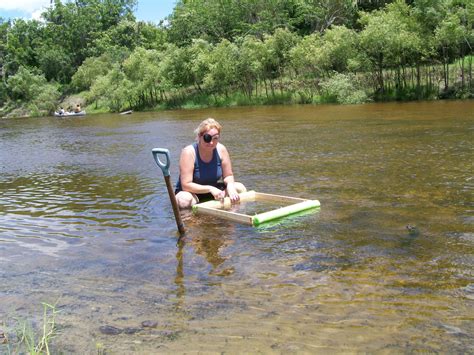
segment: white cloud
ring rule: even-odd
[[[32,13],[31,12],[31,17],[34,21],[35,20],[41,21],[42,19],[41,18],[41,14],[45,11],[42,9],[38,9],[40,10],[37,10]]]
[[[25,12],[32,13],[50,5],[50,0],[0,0],[0,9],[12,11],[13,10],[21,11]]]

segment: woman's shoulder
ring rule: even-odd
[[[221,158],[227,156],[228,156],[228,152],[226,147],[223,144],[219,143],[218,143],[216,147],[217,151],[218,151],[219,155]]]
[[[195,149],[194,144],[190,144],[190,145],[184,147],[182,150],[181,154],[188,156],[190,156],[194,157],[195,155]]]

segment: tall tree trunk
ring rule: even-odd
[[[420,98],[421,86],[421,74],[420,65],[418,62],[416,65],[416,89],[418,98]]]
[[[446,58],[446,90],[450,89],[449,88],[449,62]]]
[[[443,60],[444,82],[445,86],[444,90],[447,91],[449,87],[449,67],[447,54],[446,52],[447,50],[444,46],[443,48]]]
[[[396,72],[396,80],[395,78],[396,84],[396,91],[398,92],[401,88],[402,86],[401,71],[400,67],[397,67]]]
[[[378,64],[378,83],[380,91],[383,94],[385,91],[384,85],[383,70],[383,58],[380,58]]]
[[[406,89],[407,87],[406,74],[406,70],[405,66],[402,66],[403,82],[403,89]]]
[[[472,88],[472,80],[473,82],[472,75],[472,63],[473,57],[471,54],[469,57],[469,87],[470,91]]]

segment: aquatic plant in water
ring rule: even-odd
[[[57,313],[56,304],[52,305],[44,302],[42,302],[43,308],[43,321],[40,329],[35,329],[30,321],[26,320],[19,320],[15,329],[16,337],[17,340],[11,344],[8,341],[6,344],[8,353],[27,353],[31,355],[42,354],[51,354],[50,347],[50,343],[53,337],[57,334],[56,317]]]

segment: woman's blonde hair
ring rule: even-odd
[[[204,132],[209,131],[209,130],[214,128],[218,130],[219,134],[220,134],[222,127],[215,119],[211,118],[207,118],[199,124],[199,126],[195,129],[194,133],[198,136],[202,135]]]

